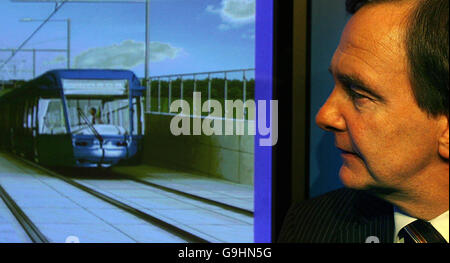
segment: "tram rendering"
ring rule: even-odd
[[[145,89],[133,72],[126,70],[73,69],[69,70],[51,70],[36,78],[25,83],[19,87],[0,91],[0,147],[48,166],[91,167],[109,167],[116,164],[122,160],[128,160],[135,156],[141,150],[144,128],[142,98]]]

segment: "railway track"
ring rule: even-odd
[[[168,192],[185,197],[212,205],[231,211],[248,216],[254,216],[253,211],[221,202],[196,195],[180,191],[176,189],[171,188],[150,182],[145,180],[122,174],[117,174],[124,178],[128,179],[137,183],[145,185],[162,190]]]
[[[193,208],[202,209],[209,211],[218,215],[223,216],[243,222],[253,221],[253,211],[243,208],[231,205],[218,201],[199,196],[161,185],[128,175],[111,171],[112,170],[106,169],[95,170],[89,169],[80,173],[79,170],[64,170],[57,170],[60,173],[90,187],[97,188],[102,188],[97,185],[89,183],[92,178],[94,181],[106,179],[105,180],[113,178],[121,183],[133,182],[135,184],[144,186],[142,190],[151,192],[155,191],[160,192],[169,193],[171,199],[186,201],[187,199],[195,201],[192,205]],[[113,190],[108,190],[100,189],[100,191],[108,191],[107,195],[118,196],[129,202],[133,203],[132,197],[126,196],[122,196]],[[207,234],[201,233],[205,239],[211,242],[225,242]],[[188,228],[184,223],[182,218],[173,219],[174,224],[181,225]],[[144,208],[150,209],[150,207],[143,206],[139,205]],[[194,232],[199,233],[196,229],[192,229]],[[203,206],[207,204],[207,209]],[[216,209],[220,207],[219,211]]]
[[[119,180],[123,179],[135,182],[136,183],[148,187],[161,190],[170,193],[193,200],[194,200],[230,211],[247,216],[252,217],[254,216],[254,212],[250,210],[240,207],[232,205],[226,203],[185,192],[169,187],[162,185],[138,178],[128,175],[116,172],[110,170],[104,171],[100,170],[96,170],[94,174],[87,176],[90,178],[110,178],[112,177]],[[76,173],[69,171],[64,171],[60,170],[56,172],[68,175],[73,178],[76,177],[80,178]],[[86,179],[86,174],[82,176]]]
[[[149,214],[137,208],[116,199],[106,194],[102,193],[75,180],[23,158],[18,156],[13,156],[13,157],[29,166],[44,172],[46,174],[59,179],[79,189],[116,207],[151,224],[155,225],[164,230],[190,243],[210,243],[211,241],[204,237],[194,234],[171,223],[169,223],[162,219]],[[27,233],[29,235],[33,242],[44,243],[49,242],[46,238],[23,212],[6,192],[3,188],[0,188],[0,193],[2,198],[22,225]]]
[[[16,203],[0,184],[0,198],[2,199],[16,219],[22,227],[33,243],[49,243],[48,239],[28,217],[20,207]]]
[[[89,169],[81,170],[63,169],[56,170],[43,167],[27,159],[17,156],[10,156],[25,164],[43,172],[48,175],[63,181],[83,191],[116,207],[125,212],[143,220],[162,229],[167,232],[191,243],[225,242],[216,237],[205,233],[201,228],[194,227],[184,224],[183,219],[178,219],[168,218],[157,211],[152,211],[149,207],[137,204],[126,196],[122,196],[110,191],[91,183],[89,179],[94,179],[94,182],[98,179],[114,178],[113,183],[116,179],[121,182],[131,182],[142,186],[141,190],[152,192],[152,188],[159,192],[170,193],[169,196],[176,198],[195,200],[193,207],[203,208],[203,205],[198,206],[200,203],[209,205],[206,207],[216,207],[221,209],[212,208],[211,212],[220,214],[230,218],[240,220],[240,222],[252,222],[253,218],[253,212],[245,209],[224,203],[177,190],[141,179],[107,170],[98,170],[94,171]],[[34,242],[46,242],[38,240]],[[232,213],[226,212],[231,211]]]

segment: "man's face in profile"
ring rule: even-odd
[[[414,187],[409,179],[420,173],[428,173],[433,174],[434,164],[441,161],[437,145],[444,123],[441,118],[430,117],[420,109],[415,100],[408,74],[408,64],[404,42],[404,34],[409,7],[407,3],[400,6],[381,4],[364,7],[353,16],[345,28],[339,45],[332,59],[330,70],[335,81],[335,88],[317,115],[316,121],[320,127],[335,134],[335,144],[342,152],[343,165],[340,170],[340,178],[345,186],[358,189],[367,189],[373,187],[380,187],[403,191]]]

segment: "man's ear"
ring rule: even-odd
[[[441,157],[448,161],[449,159],[449,118],[446,116],[442,116],[441,123],[442,131],[439,138],[438,143],[439,149],[439,153]]]

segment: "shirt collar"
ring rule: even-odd
[[[401,229],[405,226],[411,223],[417,219],[406,214],[401,211],[396,207],[394,207],[394,218],[395,226],[394,239],[394,243],[403,243],[403,239],[399,239],[398,234]],[[449,209],[447,211],[435,218],[429,221],[438,232],[445,238],[448,243],[449,241]]]

